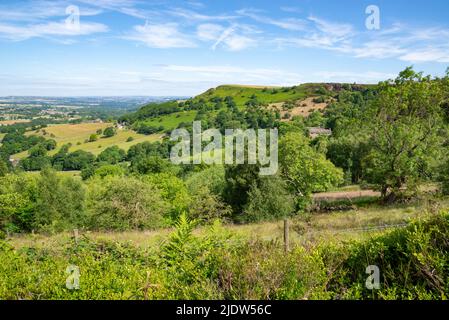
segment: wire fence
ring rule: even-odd
[[[319,230],[313,231],[310,233],[329,232],[341,233],[350,232],[365,232],[383,230],[393,228],[402,228],[408,226],[408,223],[402,223],[400,224],[390,224],[374,226],[364,227],[355,228],[341,229],[333,229]]]

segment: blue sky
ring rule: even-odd
[[[221,84],[292,85],[307,82],[346,82],[373,83],[393,77],[406,66],[414,65],[417,70],[437,76],[443,75],[449,64],[449,0],[408,1],[321,0],[272,1],[192,0],[188,1],[142,0],[1,0],[0,5],[0,95],[40,95],[63,96],[116,95],[194,95]],[[370,4],[379,8],[380,28],[367,28],[366,21],[372,11],[365,12]]]

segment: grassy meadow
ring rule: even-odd
[[[441,199],[437,201],[422,200],[410,204],[385,206],[374,204],[357,206],[353,209],[345,211],[321,212],[306,214],[290,218],[290,243],[297,246],[312,245],[327,242],[341,243],[354,240],[365,240],[377,235],[383,234],[396,227],[403,227],[415,219],[421,219],[441,210],[445,211],[449,210],[449,199]],[[80,231],[82,235],[96,241],[111,241],[143,248],[158,247],[167,240],[174,228],[168,228],[159,230],[112,232]],[[283,244],[284,227],[283,220],[240,225],[238,224],[224,224],[223,228],[237,237],[249,241],[258,240]],[[16,235],[10,239],[10,243],[17,249],[36,246],[41,248],[50,247],[66,241],[73,237],[73,233],[63,232],[55,235],[37,234],[30,234]],[[208,228],[203,226],[197,228],[192,232],[198,236],[205,236]],[[65,175],[77,176],[78,172],[64,172]]]
[[[179,123],[191,123],[194,121],[197,111],[182,111],[184,112],[179,112],[171,114],[166,115],[162,115],[158,117],[149,119],[141,122],[147,125],[156,127],[163,126],[165,130],[172,130],[178,127]]]
[[[80,124],[65,124],[51,125],[44,129],[26,132],[26,135],[35,135],[42,136],[48,139],[54,139],[57,143],[56,149],[49,152],[49,156],[56,153],[62,145],[70,143],[72,144],[71,151],[82,150],[90,152],[96,156],[108,147],[115,145],[126,151],[133,145],[147,141],[152,142],[156,141],[161,138],[161,134],[147,135],[139,134],[132,130],[128,129],[121,129],[117,130],[117,134],[111,137],[103,137],[99,136],[98,140],[93,142],[86,142],[89,138],[91,134],[95,134],[97,130],[101,129],[101,130],[114,125],[111,123],[84,123]],[[27,150],[13,156],[14,159],[24,159],[28,154]],[[129,142],[126,141],[131,137],[133,140]]]

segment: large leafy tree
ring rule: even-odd
[[[116,164],[123,161],[126,157],[126,152],[118,147],[118,146],[115,145],[107,148],[98,155],[97,160],[98,161],[105,162],[111,164]]]
[[[407,68],[393,81],[384,82],[379,84],[379,93],[372,103],[360,125],[369,134],[370,151],[363,163],[366,179],[379,187],[385,200],[394,201],[406,191],[416,192],[419,181],[431,175],[436,160],[440,157],[443,150],[442,143],[445,135],[443,104],[445,100],[447,79],[432,79],[428,76],[424,77],[421,73],[417,73],[411,68]]]
[[[291,132],[285,135],[281,140],[279,146],[279,156],[282,173],[282,176],[286,179],[288,184],[298,197],[298,204],[300,205],[307,201],[313,192],[325,191],[334,186],[342,182],[343,178],[343,174],[342,170],[334,166],[330,161],[326,159],[324,155],[309,145],[309,141],[305,136],[300,133]]]

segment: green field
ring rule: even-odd
[[[71,151],[82,150],[90,152],[97,155],[110,146],[116,145],[126,151],[133,145],[146,141],[153,142],[161,138],[161,134],[149,135],[138,134],[134,131],[126,129],[117,130],[117,134],[115,136],[107,138],[100,137],[97,141],[91,142],[85,142],[89,139],[90,135],[95,133],[99,129],[103,130],[113,125],[110,123],[84,123],[82,124],[67,124],[50,126],[44,129],[47,134],[44,134],[43,130],[27,132],[27,135],[38,135],[43,136],[48,139],[54,139],[57,143],[57,148],[48,153],[51,155],[57,152],[57,151],[62,145],[70,143],[72,144]],[[13,156],[14,159],[23,159],[28,155],[28,151],[26,151]],[[128,137],[132,137],[134,141],[127,142]]]
[[[163,126],[165,130],[172,130],[178,127],[179,124],[183,122],[190,123],[194,121],[197,111],[185,111],[183,112],[179,112],[171,114],[159,116],[160,117],[152,118],[139,123],[144,123],[148,125],[156,127]]]

